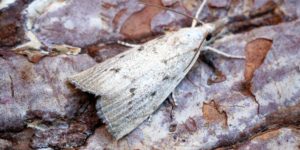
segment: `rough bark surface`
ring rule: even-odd
[[[217,48],[225,52],[236,55],[246,55],[246,60],[229,59],[210,52],[204,52],[199,60],[185,78],[174,91],[173,97],[176,101],[176,106],[167,101],[146,121],[131,133],[119,141],[115,141],[107,131],[101,120],[97,117],[95,107],[97,97],[80,91],[66,81],[67,77],[90,67],[126,50],[126,47],[115,44],[117,40],[124,40],[134,43],[140,43],[156,37],[166,31],[173,31],[179,28],[189,26],[191,19],[160,8],[150,6],[133,1],[124,1],[120,0],[108,1],[93,0],[89,1],[73,0],[63,2],[58,0],[44,0],[46,6],[38,5],[30,5],[37,1],[27,0],[19,0],[13,1],[1,0],[0,6],[0,149],[36,149],[40,148],[61,149],[67,148],[82,149],[205,149],[271,149],[275,148],[290,149],[299,149],[300,143],[300,32],[300,2],[296,0],[266,0],[258,1],[210,0],[199,18],[209,23],[225,16],[233,16],[247,12],[246,15],[235,17],[232,23],[227,26],[224,35],[216,38],[210,46]],[[174,1],[166,0],[145,1],[167,7],[190,15],[194,14],[201,1],[193,0]],[[43,51],[38,50],[24,49],[15,51],[13,48],[27,41],[25,34],[28,30],[32,31],[43,44]],[[85,49],[77,56],[59,55],[46,47],[55,44],[67,44]],[[25,11],[28,7],[38,9],[43,8],[35,18],[29,18]],[[32,19],[34,28],[28,29],[26,25],[27,19]]]

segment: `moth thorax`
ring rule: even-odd
[[[208,23],[209,24],[204,24],[203,27],[208,33],[210,33],[214,32],[216,28],[214,24]]]

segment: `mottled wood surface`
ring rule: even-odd
[[[177,102],[177,106],[173,106],[169,101],[165,101],[161,107],[153,114],[152,119],[146,121],[129,135],[118,141],[114,141],[102,122],[96,114],[95,105],[97,98],[92,95],[82,92],[66,81],[67,77],[90,67],[122,52],[128,48],[115,44],[117,40],[125,40],[132,43],[140,43],[156,37],[166,31],[175,30],[179,28],[189,26],[191,19],[178,14],[137,3],[137,1],[124,1],[92,0],[88,2],[81,0],[70,0],[56,9],[46,9],[35,19],[33,32],[44,45],[43,50],[48,51],[48,55],[38,50],[25,49],[13,51],[14,47],[26,41],[25,33],[26,14],[20,13],[33,2],[26,0],[17,0],[8,6],[0,9],[0,149],[34,149],[43,148],[62,149],[66,148],[83,149],[204,149],[218,148],[223,149],[231,148],[240,149],[270,149],[274,148],[293,149],[298,149],[300,144],[299,124],[300,112],[300,44],[300,22],[297,18],[300,14],[300,3],[296,0],[264,0],[260,1],[210,0],[200,18],[206,22],[210,22],[228,15],[232,16],[248,11],[249,18],[237,17],[232,24],[227,25],[228,32],[216,40],[210,45],[228,53],[238,55],[246,55],[246,61],[228,59],[212,53],[204,53],[185,78],[174,91],[174,97]],[[184,0],[180,3],[166,0],[156,0],[152,3],[167,6],[178,11],[193,15],[200,1],[194,0]],[[75,56],[61,54],[50,48],[52,44],[66,44],[81,47],[83,52]]]

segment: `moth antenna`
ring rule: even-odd
[[[204,7],[204,6],[207,2],[207,0],[203,0],[203,1],[198,9],[194,18],[199,18],[199,16]],[[194,19],[192,23],[191,27],[195,27],[197,23],[197,20]]]
[[[140,2],[148,6],[155,7],[163,9],[176,13],[192,19],[193,19],[193,22],[197,22],[195,24],[199,23],[203,25],[204,24],[205,24],[204,22],[199,20],[195,17],[189,15],[175,10],[173,9],[172,9],[162,6],[154,4],[150,4],[146,2],[145,2],[142,0]]]

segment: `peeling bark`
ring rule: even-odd
[[[300,85],[299,46],[300,40],[299,1],[264,0],[258,1],[225,1],[211,0],[205,8],[199,19],[209,23],[227,16],[235,16],[225,30],[219,32],[224,34],[212,38],[211,46],[228,53],[236,55],[246,55],[246,61],[229,59],[208,52],[204,53],[186,77],[175,90],[171,96],[176,102],[173,106],[170,102],[166,102],[153,114],[152,119],[148,120],[123,139],[115,141],[107,131],[101,121],[96,115],[95,102],[96,98],[77,89],[65,80],[70,75],[79,72],[120,53],[126,51],[126,47],[115,44],[116,40],[126,40],[132,43],[138,43],[146,41],[152,38],[157,38],[164,32],[190,26],[192,19],[172,12],[139,4],[135,1],[105,1],[93,0],[88,2],[80,0],[72,0],[57,6],[49,7],[42,10],[40,15],[35,15],[31,30],[44,45],[40,50],[25,49],[18,51],[11,50],[20,44],[27,42],[24,32],[28,30],[26,14],[21,13],[35,1],[19,0],[7,5],[3,8],[0,1],[0,149],[36,149],[41,148],[64,149],[72,148],[79,149],[195,149],[266,149],[274,147],[281,147],[293,149],[299,148]],[[157,0],[157,4],[191,15],[195,13],[200,1],[192,0],[175,1]],[[83,51],[75,56],[63,55],[58,51],[51,50],[47,47],[59,44],[68,44],[81,47]],[[98,23],[93,22],[99,18],[103,21]],[[28,56],[26,58],[17,54]]]

